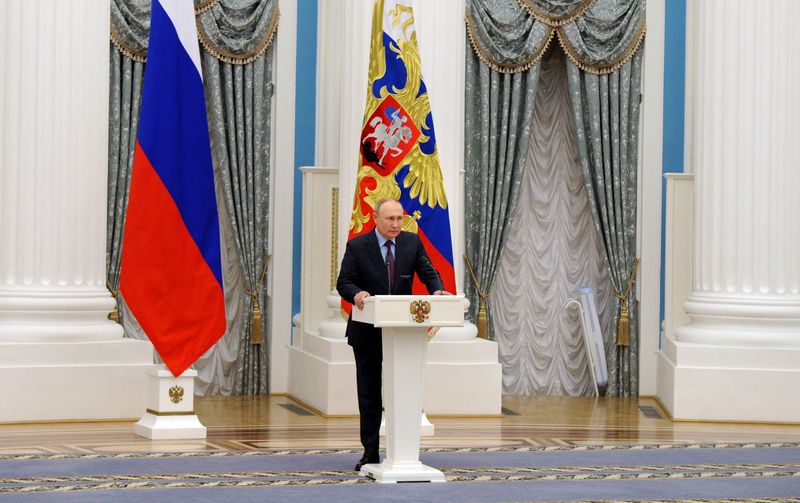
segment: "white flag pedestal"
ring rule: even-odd
[[[383,338],[383,365],[387,455],[383,463],[363,465],[361,475],[367,475],[382,483],[411,482],[446,482],[445,477],[441,471],[423,464],[419,461],[422,403],[422,381],[428,341],[428,327],[463,326],[463,296],[372,296],[367,299],[363,310],[353,309],[353,320],[369,323],[382,328]]]
[[[166,439],[201,439],[207,437],[207,429],[200,422],[194,411],[193,401],[194,395],[194,379],[198,374],[196,370],[190,369],[183,372],[180,376],[176,377],[162,364],[148,371],[149,378],[148,389],[148,407],[143,417],[134,426],[134,432],[138,435],[155,440]]]

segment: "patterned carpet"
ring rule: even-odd
[[[422,449],[422,462],[442,470],[449,483],[378,484],[351,471],[360,452],[348,449],[106,454],[0,455],[0,501],[41,502],[160,501],[319,501],[472,501],[476,502],[521,501],[776,501],[800,503],[800,444],[792,443],[718,444],[540,447],[456,448]]]

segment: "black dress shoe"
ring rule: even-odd
[[[371,457],[363,456],[354,467],[354,471],[360,471],[363,465],[370,464],[376,464],[380,463],[379,457]]]

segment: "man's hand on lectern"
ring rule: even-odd
[[[360,310],[362,310],[364,306],[364,300],[371,295],[370,294],[370,293],[364,290],[362,290],[357,293],[354,298],[354,303],[356,307]]]

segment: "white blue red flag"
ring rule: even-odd
[[[193,2],[189,0],[153,0],[147,63],[144,78],[139,122],[123,241],[120,288],[126,302],[171,372],[177,376],[189,367],[225,333],[225,318],[221,267],[219,225],[199,51]]]
[[[410,0],[375,0],[373,14],[367,101],[359,148],[360,154],[356,189],[349,233],[350,238],[372,231],[374,224],[371,216],[378,200],[389,197],[399,200],[405,209],[403,229],[418,234],[441,277],[444,289],[454,293],[456,289],[448,206],[438,155],[434,125],[427,88],[423,79],[419,50]],[[427,294],[425,286],[415,276],[413,294]],[[349,304],[343,307],[349,311]]]

